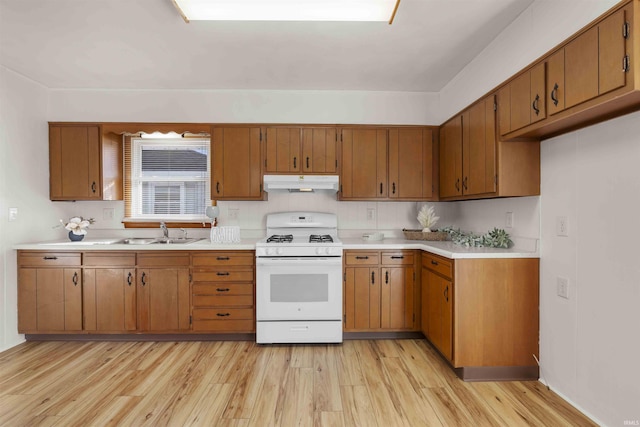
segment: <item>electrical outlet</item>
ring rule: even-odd
[[[569,283],[569,279],[562,277],[558,276],[557,279],[557,295],[562,298],[569,299],[569,293],[568,289]]]
[[[9,207],[8,220],[10,222],[12,222],[17,220],[18,216],[18,208],[14,207],[10,208]]]
[[[375,220],[375,209],[373,208],[367,208],[367,219],[368,221],[372,221]]]
[[[103,211],[103,220],[113,220],[114,218],[114,208],[104,208]]]
[[[228,218],[233,220],[237,220],[239,217],[239,208],[229,208],[228,211]]]
[[[505,228],[513,228],[514,224],[514,216],[513,212],[506,212],[505,221]]]
[[[569,225],[568,218],[565,216],[558,216],[556,219],[556,235],[565,237],[569,236]]]

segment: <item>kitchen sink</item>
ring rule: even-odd
[[[205,239],[201,238],[128,238],[120,240],[111,243],[114,244],[144,245],[153,244],[187,244],[199,241]]]
[[[159,238],[150,243],[155,244],[186,244],[196,242],[201,240],[205,240],[202,238]]]
[[[127,238],[113,243],[116,244],[123,244],[140,245],[144,245],[153,243],[157,240],[159,239],[156,238]]]

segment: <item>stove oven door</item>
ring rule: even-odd
[[[258,257],[256,261],[256,316],[258,321],[307,320],[342,320],[342,257]]]

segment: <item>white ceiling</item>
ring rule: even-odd
[[[393,25],[382,23],[236,22],[184,22],[169,0],[0,0],[0,64],[51,88],[162,89],[358,90],[438,92],[534,0],[402,0]]]

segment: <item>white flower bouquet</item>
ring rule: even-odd
[[[60,220],[66,230],[68,230],[75,235],[86,235],[88,227],[96,221],[92,218],[85,219],[82,217],[71,217],[67,223],[62,220]]]

